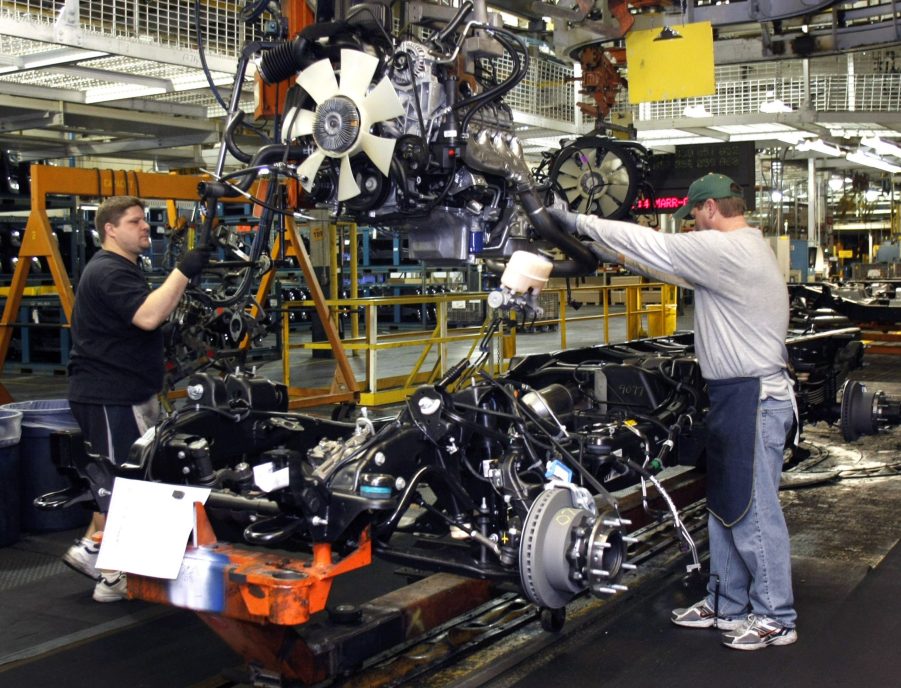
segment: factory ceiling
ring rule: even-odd
[[[619,46],[627,22],[633,30],[711,20],[715,30],[716,95],[630,106],[622,89],[610,119],[630,127],[635,137],[649,147],[666,150],[680,144],[749,140],[786,149],[785,159],[822,158],[821,166],[854,166],[844,155],[857,152],[861,140],[901,143],[901,49],[901,34],[895,0],[848,2],[785,0],[778,2],[686,2],[606,0],[554,2],[498,0],[488,5],[519,17],[520,33],[545,37],[557,55],[572,56],[588,45]],[[244,2],[101,0],[91,1],[4,0],[0,5],[0,146],[22,161],[91,157],[152,161],[159,169],[193,167],[211,163],[222,124],[222,111],[208,84],[209,80],[225,95],[230,91],[240,48],[245,40],[260,38],[259,25],[247,26],[239,19]],[[556,145],[560,138],[591,131],[593,119],[578,112],[578,87],[558,88],[573,80],[573,67],[553,58],[540,58],[530,88],[550,87],[539,108],[514,101],[520,136],[532,152]],[[252,111],[253,79],[246,80],[243,104]],[[199,26],[209,75],[203,71],[196,38]],[[901,158],[883,150],[881,156],[901,167]],[[548,19],[557,29],[550,35]]]

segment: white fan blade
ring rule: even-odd
[[[613,173],[623,167],[624,163],[621,158],[609,152],[604,158],[599,167],[600,172],[605,176]]]
[[[610,216],[621,206],[609,196],[604,195],[599,201],[600,210],[606,218]]]
[[[558,175],[557,180],[557,184],[562,190],[571,189],[577,186],[579,182],[578,178],[567,175]]]
[[[573,176],[579,178],[582,174],[582,170],[572,158],[570,158],[561,165],[558,172]]]
[[[337,201],[344,201],[359,195],[360,189],[355,179],[348,156],[343,156],[341,160],[338,189]]]
[[[291,141],[299,137],[311,134],[313,130],[313,122],[316,115],[313,111],[301,109],[298,113],[297,108],[292,108],[286,115],[282,139],[287,142]]]
[[[363,98],[379,64],[378,58],[357,50],[341,49],[341,58],[340,87],[342,92],[358,103]]]
[[[361,103],[361,110],[365,112],[370,123],[389,120],[404,114],[405,110],[393,86],[388,78],[384,77]]]
[[[362,132],[362,149],[379,170],[386,176],[389,176],[390,166],[396,142],[396,140],[373,135],[367,132]]]
[[[323,152],[317,149],[301,163],[298,169],[300,177],[302,181],[302,186],[308,191],[312,188],[315,177],[325,157]]]
[[[571,203],[578,197],[582,195],[582,191],[578,188],[574,188],[565,192],[567,200]]]
[[[622,184],[617,184],[615,185],[611,185],[607,187],[607,195],[619,203],[621,203],[625,200],[628,187]]]
[[[609,175],[605,176],[605,181],[608,183],[616,183],[629,185],[629,175],[628,171],[625,167],[621,167]]]
[[[301,72],[297,79],[297,83],[311,96],[316,103],[320,104],[338,92],[338,86],[332,66],[328,59],[323,59],[313,64]]]
[[[297,116],[297,107],[292,107],[285,113],[285,117],[282,124],[282,128],[281,137],[283,141],[289,141],[293,139],[291,131],[294,121]]]

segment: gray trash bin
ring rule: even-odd
[[[11,545],[18,541],[21,531],[20,498],[21,483],[20,478],[19,447],[21,435],[21,425],[22,415],[21,411],[0,409],[0,547]]]
[[[28,532],[44,532],[73,529],[86,526],[91,518],[91,511],[80,507],[54,510],[41,510],[34,506],[33,501],[36,497],[69,487],[70,483],[57,469],[51,460],[50,435],[57,430],[77,429],[78,425],[70,409],[68,401],[59,399],[16,402],[3,405],[0,410],[22,412],[22,433],[19,445],[21,529]]]

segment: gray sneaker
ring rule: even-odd
[[[746,618],[730,619],[722,617],[716,617],[714,610],[709,607],[705,599],[687,608],[680,608],[672,610],[671,621],[677,625],[690,628],[709,628],[714,627],[724,630],[731,630],[739,628],[746,624]]]
[[[112,571],[108,571],[101,574],[93,592],[93,599],[98,602],[113,602],[128,599],[126,574],[121,572]]]
[[[99,546],[89,538],[82,537],[73,544],[64,554],[62,559],[65,564],[77,572],[82,574],[96,581],[100,579],[100,572],[96,567],[96,563],[99,552]]]
[[[788,645],[797,641],[798,635],[795,627],[787,627],[777,620],[762,616],[750,614],[746,624],[742,627],[722,635],[723,644],[734,649],[745,650],[755,650],[764,648],[770,645]]]

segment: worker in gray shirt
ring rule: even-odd
[[[792,589],[789,536],[778,496],[784,446],[796,415],[785,341],[789,317],[788,292],[773,252],[759,230],[748,226],[744,217],[746,206],[739,186],[725,175],[709,173],[689,187],[688,202],[673,215],[679,221],[691,215],[698,231],[667,235],[645,227],[551,208],[550,212],[561,227],[591,239],[591,249],[604,260],[621,263],[635,272],[695,290],[695,346],[700,368],[709,388],[710,408],[705,419],[711,575],[706,598],[687,608],[673,610],[672,621],[683,627],[723,629],[722,642],[732,648],[747,650],[794,643],[797,639]]]

